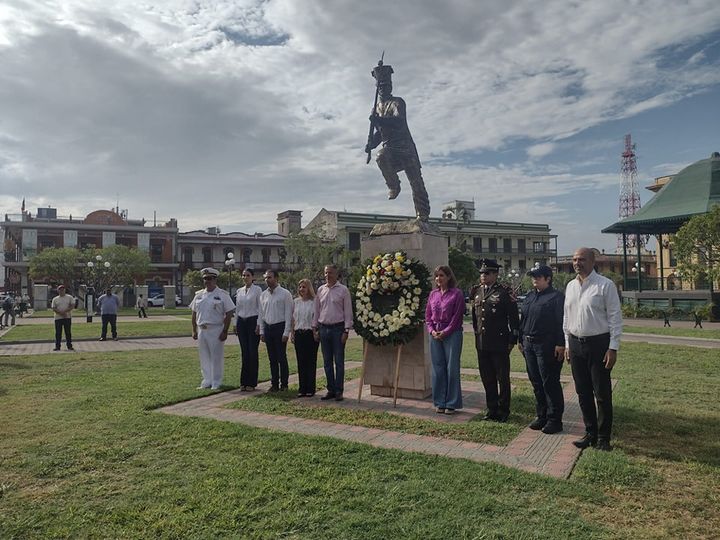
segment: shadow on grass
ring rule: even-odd
[[[616,406],[614,424],[617,428],[617,437],[627,454],[635,454],[674,461],[685,461],[690,460],[713,466],[720,466],[720,419],[700,416],[692,416],[673,414],[666,411],[642,411],[622,406]]]
[[[31,365],[26,363],[12,362],[0,362],[0,368],[19,369],[26,369],[24,370],[30,369]]]

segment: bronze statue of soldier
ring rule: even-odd
[[[382,148],[378,151],[376,160],[388,187],[388,199],[396,199],[401,189],[399,172],[404,170],[412,189],[413,200],[417,218],[427,222],[430,211],[429,199],[421,173],[421,165],[418,154],[407,124],[405,103],[403,99],[392,95],[392,78],[393,68],[389,65],[383,65],[382,59],[371,72],[377,83],[375,104],[370,119],[370,132],[365,150],[369,161],[372,150],[382,143]]]

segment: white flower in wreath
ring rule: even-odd
[[[420,295],[422,291],[419,287],[415,287],[417,288],[413,289],[413,293],[416,295]]]

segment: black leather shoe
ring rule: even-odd
[[[343,393],[337,393],[334,399],[336,400],[334,401],[342,401],[344,400]]]
[[[528,427],[533,430],[540,430],[546,426],[547,420],[546,418],[542,418],[536,417],[529,425]]]
[[[573,441],[573,445],[578,448],[583,449],[587,448],[591,446],[595,446],[597,442],[597,439],[594,435],[587,434],[580,439]]]
[[[499,420],[499,416],[497,412],[489,411],[488,411],[483,418],[484,420],[489,421],[497,421]]]
[[[500,423],[505,423],[507,422],[509,417],[509,413],[499,413],[496,421]]]
[[[336,395],[333,393],[327,393],[326,395],[320,398],[323,402],[324,401],[335,399]]]
[[[61,350],[60,347],[56,347],[52,350],[55,351],[59,351]]]
[[[280,391],[278,387],[276,386],[271,386],[269,390],[267,391],[273,393],[278,392]]]
[[[558,422],[548,422],[542,429],[542,433],[547,434],[553,434],[558,433],[563,431],[563,427],[562,423]]]
[[[280,387],[280,391],[286,391],[288,390],[288,386],[286,385],[284,385]]]
[[[612,447],[609,442],[610,441],[604,440],[598,440],[596,444],[595,445],[595,449],[608,452],[612,451]]]

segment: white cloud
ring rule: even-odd
[[[489,208],[519,200],[528,207],[507,207],[505,219],[552,215],[527,210],[533,203],[546,210],[552,198],[614,189],[617,184],[617,163],[603,173],[587,159],[574,161],[564,150],[573,150],[572,136],[612,120],[654,110],[719,84],[720,72],[709,54],[688,49],[720,26],[720,4],[711,0],[684,2],[646,1],[631,11],[621,1],[588,4],[554,1],[538,6],[522,3],[493,4],[456,1],[445,3],[268,0],[178,0],[162,2],[73,0],[32,3],[9,0],[0,11],[0,201],[28,200],[80,213],[114,205],[117,195],[134,216],[177,216],[183,229],[225,224],[273,231],[276,212],[301,205],[307,218],[321,207],[412,214],[408,191],[397,201],[386,201],[382,179],[374,164],[365,167],[362,151],[374,87],[369,73],[382,49],[395,69],[395,91],[407,100],[410,126],[425,166],[423,170],[436,214],[444,199],[474,197]],[[503,167],[483,162],[487,153],[512,149],[520,146]],[[687,60],[665,64],[664,55],[675,46]],[[543,159],[543,168],[526,166],[525,158]],[[552,154],[562,162],[547,163]]]

